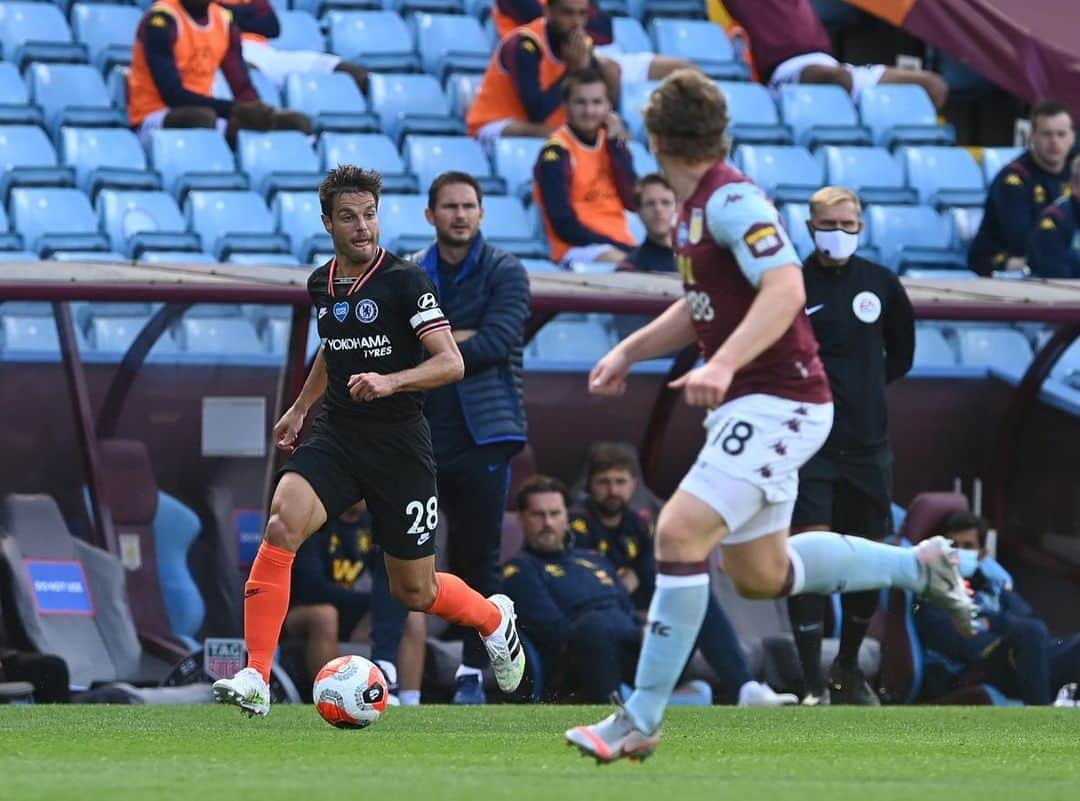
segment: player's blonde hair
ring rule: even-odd
[[[643,111],[643,117],[648,133],[655,138],[658,149],[666,155],[694,164],[725,159],[730,151],[726,132],[729,121],[725,96],[713,82],[699,71],[685,68],[672,72],[651,94]]]
[[[809,198],[810,213],[813,214],[846,201],[852,202],[857,211],[861,216],[861,204],[856,194],[848,188],[839,186],[827,186],[818,190]]]

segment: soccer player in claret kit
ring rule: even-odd
[[[295,553],[305,539],[363,497],[371,511],[375,539],[384,551],[391,593],[408,608],[434,614],[452,623],[473,627],[481,634],[500,689],[512,693],[522,680],[526,661],[516,630],[513,604],[504,594],[484,598],[455,575],[435,571],[434,536],[439,514],[435,467],[428,425],[422,413],[423,391],[461,380],[464,363],[429,279],[420,267],[380,248],[378,206],[382,176],[351,165],[341,165],[330,172],[319,189],[323,224],[333,241],[334,259],[312,272],[307,286],[317,312],[321,346],[300,395],[273,428],[274,445],[293,454],[279,474],[264,537],[245,587],[245,635],[249,665],[230,679],[219,680],[212,686],[216,700],[264,717],[269,711],[269,673],[289,600],[290,575]],[[310,439],[296,447],[307,411],[325,394],[322,411],[314,422]]]
[[[651,148],[680,201],[674,251],[686,293],[658,318],[624,340],[596,364],[589,376],[590,391],[603,395],[621,395],[632,363],[661,356],[697,341],[705,362],[670,384],[693,406],[706,408],[706,440],[695,462],[659,516],[656,537],[657,579],[631,697],[603,722],[566,731],[566,741],[601,762],[648,757],[658,745],[663,711],[692,650],[709,602],[708,556],[720,543],[726,571],[744,597],[773,598],[802,593],[828,594],[897,585],[943,606],[965,634],[971,634],[972,608],[948,541],[936,536],[909,550],[831,532],[814,532],[787,537],[801,466],[819,449],[830,431],[833,411],[829,386],[804,309],[805,295],[799,260],[772,204],[743,174],[726,164],[726,103],[719,89],[701,73],[681,69],[667,78],[651,95],[644,112]]]

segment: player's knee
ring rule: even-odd
[[[946,104],[948,97],[948,84],[941,76],[934,72],[926,71],[920,74],[920,79],[918,82],[927,92],[936,110],[941,111]]]
[[[213,108],[194,106],[191,107],[178,107],[170,109],[163,122],[163,128],[214,128],[219,117]]]
[[[309,638],[328,639],[337,640],[339,631],[339,614],[337,608],[330,604],[319,604],[309,608]]]
[[[784,564],[769,562],[760,562],[750,565],[740,565],[737,571],[729,570],[729,574],[740,596],[748,599],[759,600],[778,598],[783,592],[787,581],[788,565],[785,559]]]
[[[842,87],[850,94],[853,87],[853,79],[851,73],[843,67],[833,67],[822,65],[812,65],[804,68],[800,74],[799,79],[800,83],[823,84],[834,84]]]
[[[306,536],[298,527],[291,525],[279,514],[274,513],[268,520],[265,533],[265,541],[269,544],[295,553],[303,542]]]
[[[395,598],[407,608],[413,611],[426,611],[432,606],[435,600],[437,589],[433,578],[425,577],[403,577],[391,582],[391,592]]]
[[[593,611],[580,616],[573,621],[568,628],[567,633],[568,645],[573,646],[588,644],[595,644],[612,638],[613,634],[608,616],[605,612]]]

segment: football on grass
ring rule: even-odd
[[[313,691],[313,698],[317,710],[324,720],[337,728],[363,729],[375,723],[386,709],[389,693],[387,682],[380,668],[363,657],[351,655],[336,658],[327,663],[316,675]]]

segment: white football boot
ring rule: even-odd
[[[230,679],[221,679],[215,682],[212,687],[215,700],[219,703],[235,705],[247,712],[249,717],[256,715],[267,716],[270,708],[270,693],[268,684],[256,669],[248,667],[241,670]]]
[[[737,706],[782,706],[799,704],[799,699],[794,694],[784,693],[776,693],[768,684],[750,680],[740,687]]]
[[[919,596],[940,607],[949,614],[962,634],[969,637],[976,632],[977,611],[963,578],[959,572],[953,546],[945,537],[935,536],[919,542],[914,549],[921,571],[926,579],[926,586]]]
[[[660,742],[660,729],[649,735],[638,728],[616,693],[612,695],[612,700],[616,707],[615,712],[600,722],[589,726],[579,726],[565,732],[565,738],[568,745],[576,747],[582,755],[594,757],[598,764],[606,764],[625,758],[634,761],[643,761],[653,754]]]
[[[525,668],[525,653],[516,629],[516,618],[513,601],[505,594],[494,594],[487,599],[499,608],[502,614],[502,619],[496,631],[482,639],[489,656],[498,686],[503,693],[512,693],[517,689],[523,679]]]

